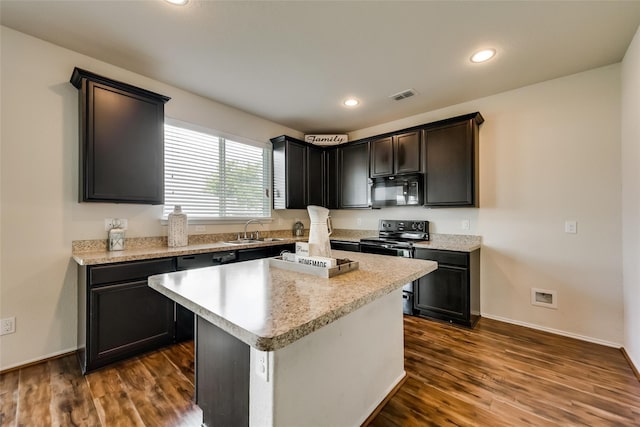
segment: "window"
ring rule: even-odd
[[[271,173],[271,145],[224,137],[218,132],[171,120],[165,123],[165,203],[163,217],[166,218],[176,205],[180,205],[190,219],[199,220],[262,218],[271,217],[270,179]]]

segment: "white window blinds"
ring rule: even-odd
[[[175,205],[181,205],[183,211],[192,219],[222,219],[265,218],[271,215],[270,183],[271,151],[266,145],[256,145],[230,140],[206,131],[196,130],[173,124],[165,124],[165,205],[163,215],[165,219]]]

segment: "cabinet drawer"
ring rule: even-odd
[[[436,261],[441,264],[469,267],[469,254],[465,252],[461,252],[442,250],[426,249],[416,248],[415,257],[419,259],[424,259]]]
[[[90,267],[89,276],[89,285],[96,285],[109,283],[129,281],[139,279],[145,279],[151,275],[160,274],[175,271],[173,258],[164,258],[145,261],[128,262],[128,263],[105,265]]]

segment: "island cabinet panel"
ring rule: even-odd
[[[478,112],[474,117],[424,129],[425,161],[425,205],[435,207],[442,206],[454,207],[477,206],[478,198],[478,125],[482,119]]]
[[[203,426],[249,426],[250,365],[250,346],[214,325],[198,316],[197,321],[195,360],[196,392],[195,401],[203,412]]]
[[[163,204],[164,197],[164,105],[170,98],[76,68],[71,76],[71,83],[79,89],[80,129],[80,187],[79,201],[84,202],[104,202],[150,204]]]
[[[173,258],[162,259],[95,266],[83,266],[79,267],[78,355],[83,373],[173,342],[175,333],[174,302],[148,287],[147,280],[148,275],[165,273],[175,271],[175,263]]]
[[[369,147],[368,140],[339,147],[339,153],[340,205],[341,208],[366,208],[370,207],[370,190],[369,167]]]
[[[418,280],[414,290],[414,310],[418,315],[446,321],[470,327],[475,326],[480,316],[479,289],[480,263],[479,265],[480,249],[476,250],[470,253],[462,252],[416,248],[415,258],[438,261],[438,269]]]
[[[415,131],[407,132],[372,140],[370,144],[371,154],[371,177],[380,177],[398,174],[413,173],[417,173],[421,171],[421,131],[417,130]]]
[[[271,139],[273,146],[273,156],[274,190],[273,201],[274,209],[306,209],[307,205],[324,205],[325,185],[325,165],[323,149],[284,135],[279,137]]]

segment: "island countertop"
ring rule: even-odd
[[[333,250],[333,257],[346,258],[359,262],[359,269],[329,278],[299,273],[270,266],[268,259],[264,259],[150,276],[149,286],[173,300],[252,347],[262,351],[272,351],[286,346],[328,324],[436,269],[438,263],[431,261]],[[401,310],[400,299],[397,310]]]

